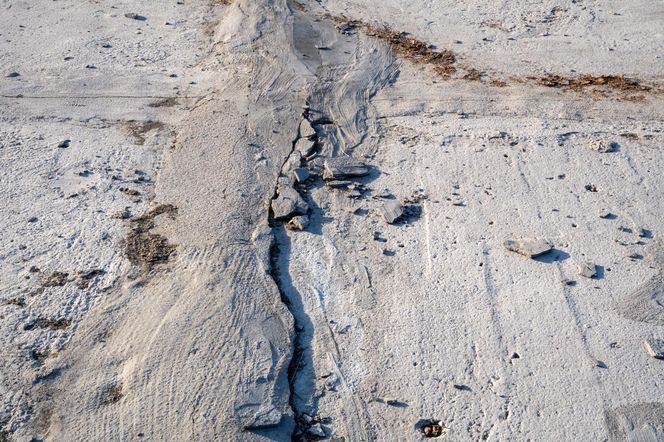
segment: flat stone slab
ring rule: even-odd
[[[579,275],[588,278],[593,278],[597,276],[597,268],[595,264],[591,262],[587,261],[579,264]]]
[[[307,168],[295,168],[291,173],[295,180],[299,183],[301,183],[305,181],[309,178],[310,174]]]
[[[277,425],[281,422],[282,417],[282,413],[277,409],[273,407],[261,407],[251,421],[245,424],[244,428],[249,430],[254,429],[260,429],[273,427]]]
[[[533,258],[543,255],[551,251],[553,248],[551,244],[544,240],[534,239],[507,239],[503,244],[506,249],[528,257]]]
[[[664,359],[664,339],[651,338],[644,342],[644,346],[648,354],[653,357],[659,359]]]
[[[327,158],[324,162],[324,169],[323,178],[326,180],[342,180],[350,178],[365,176],[369,174],[369,168],[364,163],[349,157],[336,157],[334,158]]]
[[[404,212],[402,205],[397,201],[391,201],[384,204],[381,208],[381,214],[386,223],[391,224],[395,223],[402,216]]]

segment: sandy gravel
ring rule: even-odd
[[[263,441],[309,440],[362,441],[424,440],[426,435],[453,441],[664,440],[664,266],[663,217],[664,8],[649,1],[507,2],[288,0],[121,2],[59,0],[51,2],[4,1],[0,11],[0,441],[178,440]]]

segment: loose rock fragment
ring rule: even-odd
[[[518,240],[508,239],[503,244],[506,249],[523,255],[532,258],[540,256],[549,252],[553,249],[551,245],[547,241],[534,239],[526,239]]]
[[[126,13],[123,15],[127,18],[128,18],[140,21],[145,21],[146,19],[146,17],[138,14],[136,13]]]
[[[325,159],[324,168],[323,178],[326,180],[342,180],[350,178],[365,176],[369,174],[369,168],[363,163],[350,157],[337,157]]]
[[[299,138],[296,142],[295,146],[295,150],[299,152],[302,156],[307,157],[312,153],[315,147],[315,141],[304,138]]]
[[[67,139],[65,139],[59,143],[57,147],[60,148],[67,148],[70,146],[71,140]]]
[[[20,76],[21,75],[17,72],[10,72],[5,75],[6,78],[15,78]]]
[[[291,219],[286,225],[286,229],[293,230],[302,231],[306,229],[309,225],[310,221],[308,216],[303,215],[301,216],[296,216]]]
[[[422,427],[422,432],[425,437],[432,438],[438,437],[442,435],[448,430],[447,426],[440,421],[431,421]]]
[[[308,169],[304,168],[294,168],[291,173],[294,178],[298,183],[302,183],[308,179],[310,175]]]
[[[579,275],[588,278],[593,278],[597,276],[597,271],[596,266],[594,263],[590,262],[583,262],[579,264]]]
[[[591,145],[592,149],[600,153],[607,153],[612,152],[614,151],[616,147],[616,143],[607,141],[608,140],[594,140]]]
[[[295,215],[305,215],[309,209],[308,205],[296,190],[290,186],[290,183],[282,181],[277,189],[278,196],[273,200],[271,205],[275,219],[281,219],[288,218]]]
[[[403,208],[401,204],[397,201],[391,201],[384,204],[381,208],[381,214],[383,218],[388,224],[392,224],[396,222],[403,214]]]
[[[316,134],[315,130],[311,124],[307,119],[303,119],[300,124],[299,131],[300,137],[305,139],[309,139],[315,136]]]
[[[327,186],[338,189],[341,188],[345,188],[351,185],[352,183],[351,181],[343,180],[331,180],[326,182]]]
[[[644,346],[649,355],[657,359],[664,359],[664,339],[658,339],[652,338],[644,341]]]

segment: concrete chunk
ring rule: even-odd
[[[506,249],[523,255],[532,258],[538,257],[551,251],[553,247],[547,241],[535,239],[522,239],[518,240],[512,239],[508,239],[503,244]]]
[[[389,201],[384,204],[381,208],[381,214],[383,218],[388,224],[392,224],[396,222],[403,214],[403,208],[401,204],[397,201]]]
[[[323,178],[326,180],[343,180],[349,178],[365,176],[369,174],[369,168],[363,163],[350,157],[336,157],[334,158],[329,158],[324,161],[324,169]]]
[[[302,183],[308,179],[310,175],[308,169],[304,168],[295,168],[291,173],[294,178],[298,183]]]
[[[588,262],[583,262],[579,264],[579,275],[588,278],[592,278],[597,276],[597,271],[596,266],[594,263],[590,262],[586,261]]]

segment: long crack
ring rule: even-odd
[[[312,331],[312,325],[304,310],[301,297],[292,284],[288,266],[290,259],[290,241],[285,226],[288,220],[276,219],[272,206],[270,206],[268,222],[273,234],[273,241],[270,248],[270,259],[271,263],[270,274],[279,291],[281,300],[293,317],[294,325],[293,351],[288,368],[289,398],[289,405],[294,415],[295,424],[290,440],[300,440],[306,429],[306,423],[302,418],[302,411],[297,401],[298,394],[297,387],[298,377],[306,364],[305,355],[310,347],[310,338]],[[291,149],[282,164],[275,186],[272,202],[278,198],[280,182],[279,178],[287,175],[288,171],[284,170],[296,149],[296,144],[302,138],[299,132],[292,143]],[[307,118],[306,111],[302,117]],[[285,262],[286,268],[283,268]]]

